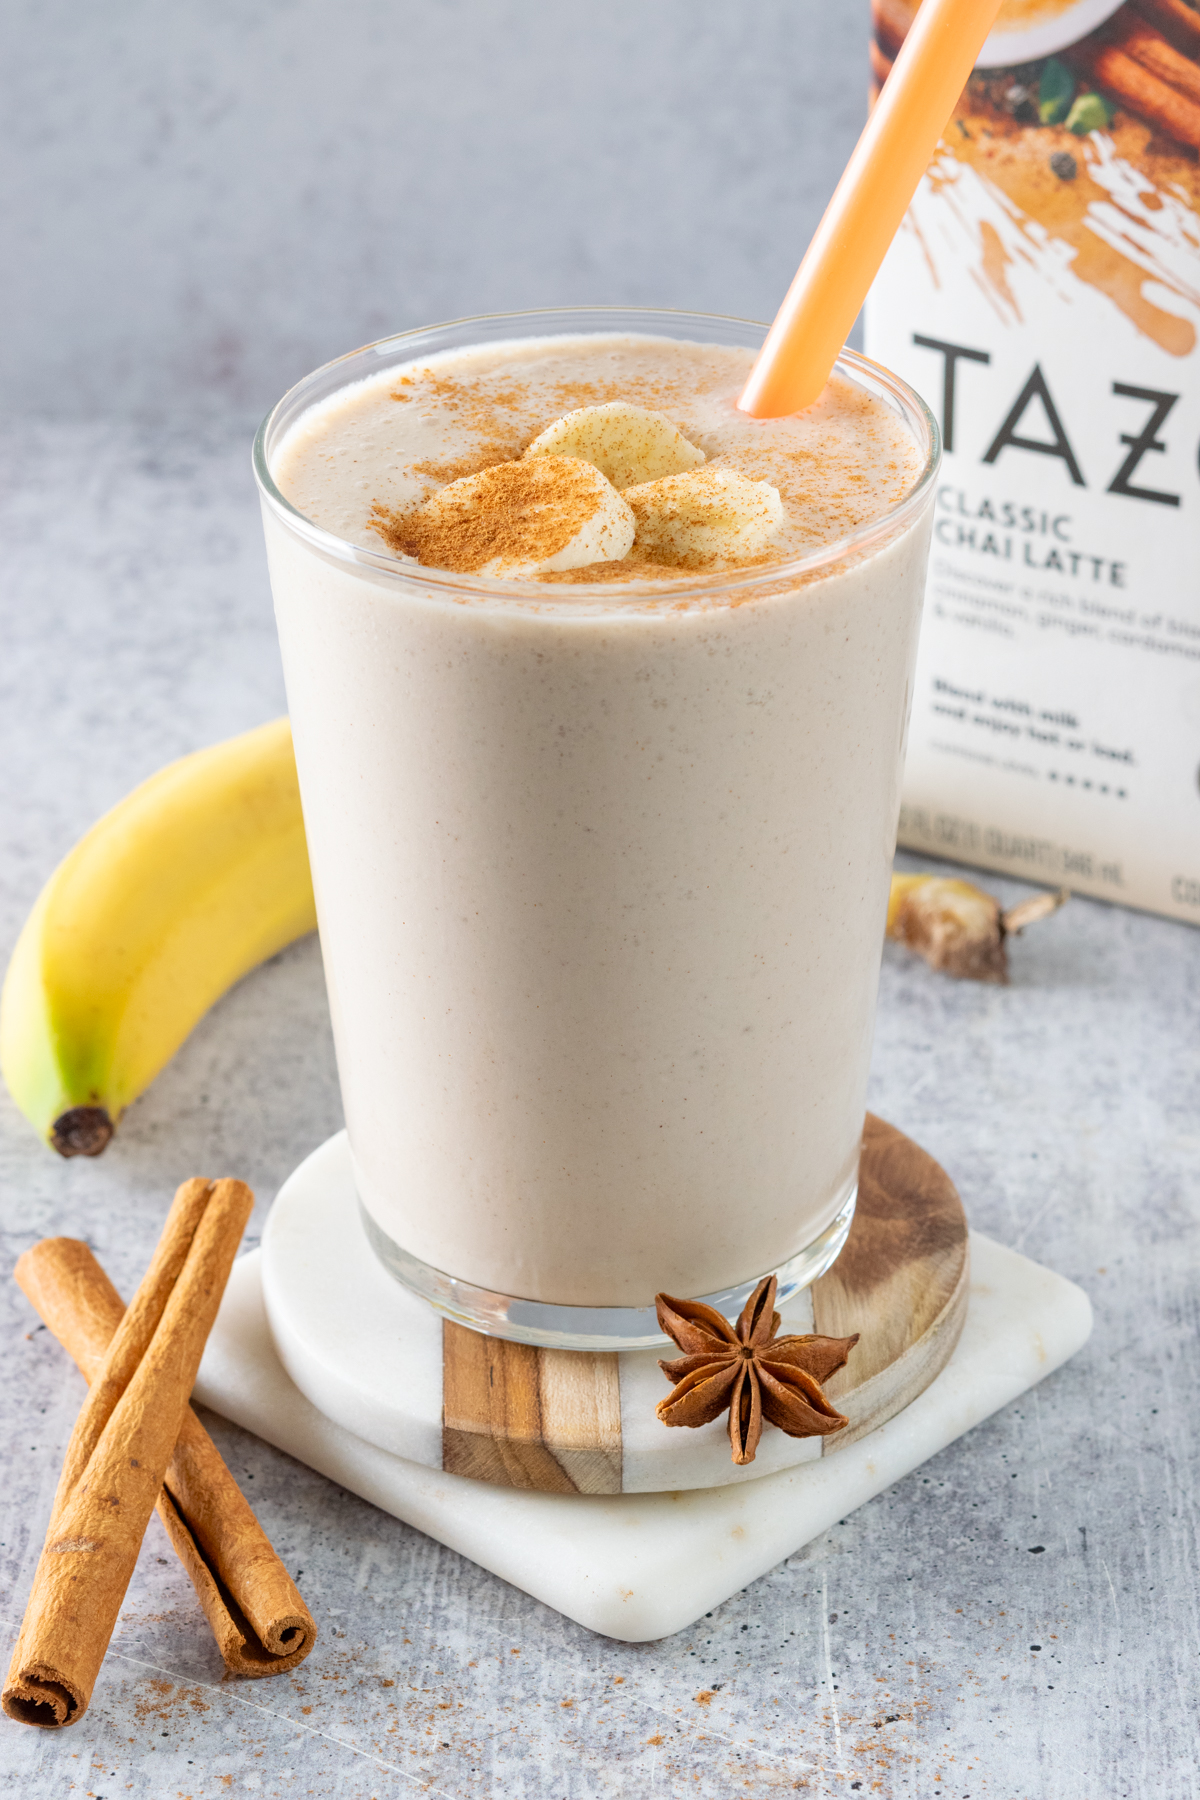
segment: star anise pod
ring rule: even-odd
[[[728,1409],[733,1463],[740,1465],[754,1461],[764,1418],[794,1438],[831,1434],[849,1423],[826,1399],[819,1385],[844,1365],[859,1336],[837,1339],[817,1335],[776,1337],[782,1318],[773,1310],[777,1284],[774,1275],[759,1282],[733,1328],[718,1311],[700,1302],[656,1295],[659,1325],[685,1355],[675,1361],[660,1361],[659,1366],[675,1387],[656,1407],[657,1417],[668,1426],[701,1427]]]

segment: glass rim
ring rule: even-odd
[[[332,559],[393,580],[432,599],[508,601],[569,612],[592,601],[615,606],[653,600],[670,605],[681,600],[717,600],[806,581],[844,560],[849,553],[891,540],[921,511],[937,476],[943,447],[937,419],[922,397],[892,370],[844,346],[834,368],[860,387],[879,390],[910,427],[923,454],[923,464],[911,488],[893,506],[843,536],[787,561],[711,574],[675,575],[668,581],[587,582],[586,586],[465,574],[428,567],[373,546],[358,544],[314,523],[285,497],[272,478],[269,461],[281,421],[290,428],[318,400],[338,391],[335,386],[318,396],[314,393],[338,369],[370,354],[403,362],[406,347],[419,357],[419,345],[442,334],[517,322],[562,320],[567,328],[551,335],[570,335],[569,321],[586,317],[736,326],[766,333],[766,324],[738,316],[667,308],[614,305],[576,305],[477,314],[393,334],[358,347],[317,367],[288,389],[265,416],[253,440],[252,465],[262,501],[292,533]],[[646,330],[645,336],[669,337],[668,332]],[[360,378],[347,374],[344,387]],[[470,348],[470,338],[456,347]]]

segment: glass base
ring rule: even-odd
[[[383,1232],[360,1201],[360,1212],[369,1242],[384,1266],[398,1281],[422,1297],[447,1318],[483,1334],[532,1345],[586,1351],[612,1351],[663,1346],[669,1342],[660,1329],[654,1307],[590,1307],[547,1303],[503,1295],[459,1280],[428,1265],[404,1250]],[[831,1223],[810,1245],[773,1271],[778,1280],[777,1307],[816,1280],[831,1266],[845,1244],[854,1213],[858,1184],[854,1185]],[[735,1318],[761,1279],[761,1274],[738,1285],[698,1298],[730,1319]]]

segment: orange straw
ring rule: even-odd
[[[743,412],[762,419],[798,412],[818,399],[996,18],[1002,0],[923,0],[874,108],[767,337],[738,403]]]

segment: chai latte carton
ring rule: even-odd
[[[1200,166],[1200,0],[1008,0],[867,302],[866,351],[922,391],[942,422],[945,450],[912,715],[900,832],[901,844],[1200,923]],[[878,89],[916,11],[914,0],[873,0],[872,71]]]

